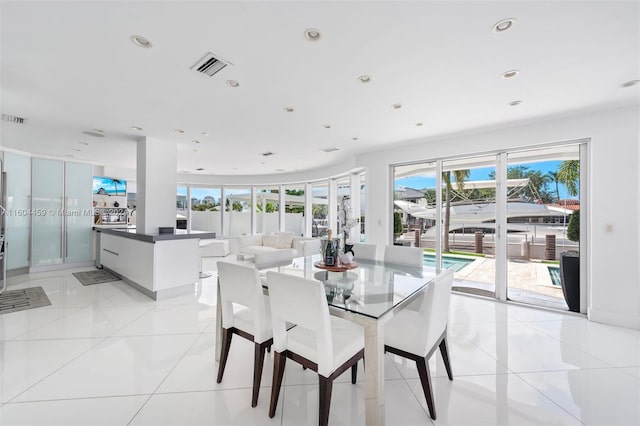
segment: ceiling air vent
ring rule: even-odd
[[[7,114],[2,114],[2,121],[4,121],[19,124],[25,124],[26,120],[25,118]]]
[[[340,150],[341,149],[336,147],[332,147],[330,148],[324,148],[320,150],[326,153],[328,153],[335,152]]]
[[[272,156],[276,154],[273,152],[268,151],[261,154],[261,155],[265,157]]]
[[[215,57],[213,53],[208,52],[196,63],[191,67],[191,69],[201,74],[211,77],[217,73],[230,64],[230,63]]]

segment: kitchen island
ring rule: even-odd
[[[136,229],[124,229],[102,228],[100,242],[100,262],[105,269],[115,274],[142,293],[155,300],[159,300],[193,292],[195,284],[198,280],[200,267],[199,246],[200,239],[215,239],[215,233],[196,231],[176,230],[172,233],[160,234],[148,234],[136,233]]]

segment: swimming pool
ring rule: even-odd
[[[473,259],[468,259],[443,255],[442,257],[443,269],[453,268],[455,272],[459,271],[463,268],[470,263],[474,261]],[[425,266],[436,267],[436,258],[435,254],[423,254],[423,265]]]
[[[548,270],[551,278],[552,284],[555,286],[561,286],[560,272],[560,268],[557,266],[548,266]]]

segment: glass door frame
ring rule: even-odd
[[[590,257],[590,244],[587,232],[589,228],[590,218],[588,214],[589,210],[588,188],[590,184],[590,137],[559,142],[540,144],[522,147],[461,155],[395,164],[391,164],[389,170],[389,181],[390,199],[393,200],[395,167],[423,163],[436,163],[436,240],[436,270],[440,272],[442,263],[442,230],[443,226],[442,207],[443,198],[442,181],[443,162],[481,156],[496,155],[496,209],[495,298],[503,302],[508,302],[507,249],[507,240],[506,236],[507,222],[507,185],[508,154],[513,153],[538,149],[570,145],[575,145],[579,146],[580,172],[580,185],[579,189],[580,207],[580,302],[580,314],[586,314],[589,301],[589,282],[587,274]],[[388,211],[389,217],[393,217],[393,202],[391,202]],[[387,229],[388,240],[393,241],[392,229]]]

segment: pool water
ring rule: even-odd
[[[548,270],[551,278],[552,284],[556,286],[561,286],[560,272],[560,268],[557,266],[548,266]]]
[[[474,261],[473,259],[467,259],[443,255],[442,258],[443,268],[446,269],[453,268],[455,272],[459,271],[463,268],[470,263]],[[435,254],[423,254],[423,266],[436,267],[436,258]]]

